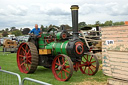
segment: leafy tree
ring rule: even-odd
[[[48,29],[48,26],[44,27],[47,29]]]
[[[8,27],[7,29],[6,27],[5,31],[9,31]]]
[[[116,26],[114,25],[119,25],[119,22],[114,22],[113,25]]]
[[[125,24],[123,20],[122,22],[121,20],[120,25],[124,25]]]
[[[67,31],[67,29],[71,29],[71,26],[70,26],[66,24],[67,25],[60,25],[61,28],[63,26]],[[59,28],[58,26],[57,28]]]
[[[44,27],[42,24],[40,28],[43,29]]]
[[[2,29],[2,32],[4,32],[4,29]]]
[[[13,31],[16,30],[16,27],[12,27],[10,28],[11,30],[9,31]]]
[[[10,34],[7,33],[9,32],[4,31],[3,30],[2,36],[5,37]]]
[[[28,28],[24,28],[22,32],[23,35],[27,35],[29,33],[30,29]]]
[[[113,24],[114,26],[119,25],[124,25],[124,22],[122,21],[120,22],[114,22]]]
[[[96,25],[100,25],[101,24],[100,21],[96,21],[95,23]]]
[[[45,28],[47,32],[48,26],[45,27]]]
[[[107,21],[103,24],[106,26],[112,26],[113,25],[113,21],[109,20],[111,21]]]
[[[16,36],[21,36],[22,34],[23,33],[19,30],[17,29],[11,32],[13,33],[10,34],[14,34]]]
[[[46,31],[46,29],[42,24],[40,28],[42,31]]]
[[[88,25],[84,22],[80,22],[79,24],[78,22],[78,27],[79,29],[84,27]]]
[[[51,23],[48,28],[52,28],[53,26]]]
[[[22,27],[21,29],[20,27],[20,31],[23,31]]]

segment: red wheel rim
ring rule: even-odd
[[[72,62],[69,57],[65,57],[64,55],[59,55],[55,57],[52,64],[52,71],[55,78],[60,81],[66,81],[70,79],[73,73],[73,67]]]
[[[24,73],[28,73],[30,69],[31,65],[31,54],[29,46],[25,43],[22,43],[19,47],[17,53],[17,62],[19,70]]]
[[[98,72],[99,64],[97,58],[93,55],[84,55],[82,58],[82,60],[80,66],[79,66],[81,71],[83,74],[92,75],[96,74],[97,70]]]

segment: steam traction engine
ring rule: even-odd
[[[92,53],[91,55],[90,50],[86,45],[86,44],[83,40],[79,38],[78,34],[78,11],[79,7],[77,5],[73,5],[71,6],[72,16],[72,23],[73,33],[71,36],[63,27],[61,31],[55,28],[52,28],[48,29],[47,33],[42,33],[40,38],[37,39],[33,36],[31,36],[28,42],[21,43],[18,49],[17,54],[17,62],[19,70],[23,73],[27,73],[26,74],[30,73],[34,73],[37,68],[37,66],[43,66],[47,68],[51,68],[54,76],[57,80],[62,81],[66,81],[70,79],[72,75],[74,70],[76,71],[79,69],[83,74],[92,75],[96,74],[97,70],[98,72],[99,64],[97,59]]]

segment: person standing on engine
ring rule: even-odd
[[[39,36],[41,31],[40,32],[40,27],[39,29],[37,24],[35,24],[35,28],[34,28],[27,34],[31,35],[32,33],[37,36]]]
[[[41,32],[40,27],[39,29],[37,24],[35,24],[35,28],[34,28],[28,33],[30,36],[28,40],[30,43],[31,41],[31,39],[35,41],[34,43],[37,47],[37,49],[39,45],[38,42],[38,38],[42,37],[41,36]],[[33,37],[33,38],[32,39],[32,37]]]

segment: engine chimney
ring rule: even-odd
[[[78,30],[78,9],[79,9],[78,5],[73,5],[71,6],[72,18],[72,25],[73,35],[73,39],[78,39],[78,33],[79,35]]]

